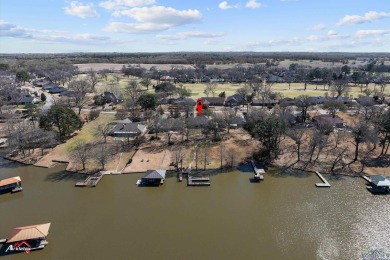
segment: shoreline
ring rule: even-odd
[[[222,174],[231,172],[235,170],[240,171],[240,167],[246,166],[249,162],[248,161],[239,163],[237,167],[233,168],[225,168],[207,169],[206,171],[198,170],[197,173],[202,174],[209,174],[210,176],[214,176]],[[52,161],[56,164],[50,167],[41,165],[37,165],[13,158],[10,158],[3,154],[0,154],[0,157],[4,159],[13,163],[18,163],[25,166],[33,166],[39,168],[44,168],[48,169],[56,167],[62,164],[70,164],[67,161],[55,160]],[[279,172],[279,174],[289,175],[293,176],[299,173],[286,172],[286,168],[272,163],[269,167],[264,167],[268,170],[266,172],[273,174],[275,172]],[[360,175],[356,175],[344,173],[340,173],[332,174],[328,172],[319,172],[322,174],[334,176],[355,177],[360,177],[363,175],[368,175],[370,176],[375,174],[364,173]],[[303,170],[298,168],[288,168],[294,171],[300,172],[300,174],[314,174],[317,172],[314,170],[307,169]],[[96,171],[92,172],[87,172],[64,169],[66,170],[64,171],[75,174],[79,174],[90,175],[96,173]],[[137,174],[146,173],[144,172],[125,172],[118,174],[112,174],[116,171],[107,170],[103,170],[111,173],[108,175]],[[175,178],[178,172],[174,170],[167,170],[167,174],[166,178]],[[241,172],[246,172],[245,170]]]

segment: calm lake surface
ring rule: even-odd
[[[141,174],[105,176],[96,188],[75,188],[76,177],[63,172],[63,168],[46,169],[20,165],[0,159],[0,179],[20,175],[24,191],[14,194],[0,195],[0,239],[8,237],[14,227],[52,222],[48,238],[49,245],[42,250],[1,257],[4,259],[210,259],[362,259],[361,255],[372,249],[382,249],[390,254],[390,196],[373,196],[366,189],[364,180],[360,178],[347,178],[330,181],[332,188],[317,188],[313,185],[320,180],[314,175],[296,177],[266,174],[263,183],[250,183],[252,173],[236,171],[211,177],[211,187],[187,187],[185,181],[178,183],[175,178],[167,179],[162,187],[140,188],[135,185]]]

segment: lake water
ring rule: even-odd
[[[277,174],[265,174],[265,180],[260,183],[250,183],[252,173],[235,171],[211,177],[211,187],[187,187],[185,181],[178,183],[175,178],[167,179],[164,185],[159,187],[139,188],[134,184],[142,175],[138,174],[105,176],[96,188],[75,188],[76,176],[64,173],[62,167],[47,169],[19,165],[0,159],[0,179],[18,175],[22,177],[23,192],[0,195],[0,239],[8,236],[14,227],[52,222],[48,239],[49,245],[42,250],[2,257],[2,259],[173,259],[359,259],[371,249],[382,249],[390,254],[390,196],[375,196],[366,191],[364,179],[358,178],[330,179],[331,188],[316,188],[314,184],[320,181],[316,175],[299,176],[281,176]]]

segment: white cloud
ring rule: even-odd
[[[4,21],[0,21],[0,33],[1,37],[6,37],[19,38],[33,40],[43,42],[53,42],[64,43],[96,45],[113,44],[128,42],[133,40],[114,40],[107,36],[90,34],[87,33],[83,34],[71,34],[66,32],[62,32],[46,30],[40,30],[28,28],[24,28]]]
[[[87,18],[98,17],[99,15],[93,7],[94,6],[92,3],[86,4],[85,5],[81,3],[76,1],[72,1],[70,7],[65,7],[65,13],[70,15],[77,16],[84,19],[85,18]]]
[[[219,5],[218,5],[220,9],[225,10],[231,9],[234,8],[239,8],[239,4],[233,5],[228,4],[228,2],[226,1],[222,1],[224,2],[219,3]]]
[[[358,30],[355,35],[360,38],[366,37],[369,36],[378,36],[383,35],[390,34],[390,30]]]
[[[331,40],[340,39],[345,39],[351,37],[348,35],[344,34],[340,34],[334,30],[330,30],[324,35],[311,35],[307,37],[306,38],[305,40],[313,42],[319,42]]]
[[[318,25],[314,25],[312,28],[312,30],[318,31],[326,29],[326,26],[323,24],[316,24]]]
[[[202,15],[198,10],[177,10],[171,7],[157,6],[149,7],[135,8],[124,10],[119,10],[114,12],[113,15],[117,17],[123,16],[127,16],[137,21],[139,23],[134,23],[112,22],[108,24],[104,30],[114,32],[139,33],[146,33],[155,32],[159,31],[166,30],[173,27],[201,21]]]
[[[226,34],[222,33],[211,33],[195,31],[191,31],[187,32],[180,32],[176,34],[172,35],[157,35],[156,37],[163,39],[170,40],[182,40],[190,38],[215,38],[222,37]]]
[[[254,9],[262,7],[262,4],[258,2],[255,0],[250,0],[246,3],[246,7],[249,8],[250,8]]]
[[[136,7],[150,5],[154,4],[157,2],[154,0],[112,0],[110,1],[105,1],[100,3],[99,6],[106,9],[111,10],[120,7],[125,7],[123,6],[132,7]]]
[[[109,32],[124,33],[152,33],[161,31],[169,29],[170,27],[169,25],[150,23],[137,23],[139,24],[134,23],[112,22],[111,21],[104,29],[104,30]]]
[[[221,41],[212,39],[213,40],[208,40],[204,42],[204,44],[209,45],[216,45],[221,43]]]
[[[365,12],[364,16],[356,15],[346,15],[336,24],[340,26],[348,24],[358,24],[366,22],[372,22],[372,21],[387,17],[390,17],[390,13],[380,12],[372,11],[370,11],[366,13]]]

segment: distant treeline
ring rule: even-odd
[[[274,60],[318,60],[326,62],[344,62],[348,60],[364,59],[368,60],[373,59],[377,59],[390,60],[390,53],[355,53],[333,52],[325,53],[303,52],[217,52],[213,53],[209,52],[179,52],[177,53],[75,53],[53,54],[0,54],[0,63],[11,63],[23,60],[24,61],[32,60],[55,61],[62,63],[64,62],[76,64],[81,63],[114,63],[137,64],[218,64],[245,63],[254,64],[265,63],[271,59]]]

